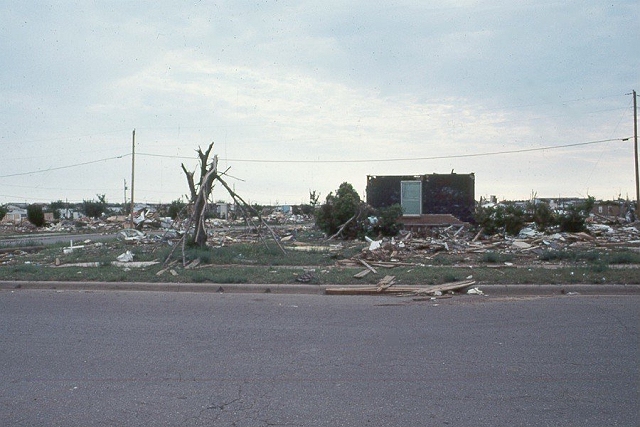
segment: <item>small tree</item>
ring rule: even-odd
[[[45,221],[43,209],[41,205],[32,204],[27,207],[27,217],[28,221],[37,227],[41,227],[45,225]]]
[[[397,235],[402,225],[397,220],[402,216],[403,212],[401,205],[395,203],[394,205],[384,208],[379,209],[378,222],[373,229],[384,236],[393,236]]]
[[[525,222],[525,214],[524,209],[514,203],[509,203],[504,206],[503,218],[505,231],[505,233],[516,236],[524,226]]]
[[[106,211],[107,204],[106,199],[104,194],[102,195],[96,195],[98,199],[97,201],[91,200],[83,200],[83,211],[85,215],[91,218],[98,218],[103,215]]]
[[[485,234],[489,235],[493,235],[497,233],[499,229],[498,221],[496,219],[496,206],[483,206],[480,204],[478,204],[475,211],[474,218],[475,222],[483,229]]]
[[[534,222],[540,231],[544,231],[553,226],[557,224],[557,220],[555,212],[551,208],[546,202],[538,201],[530,201],[528,207],[528,215],[530,216],[530,220]]]
[[[485,233],[491,235],[503,230],[506,234],[517,235],[523,227],[525,222],[525,211],[514,203],[507,203],[499,205],[482,207],[478,206],[475,213],[475,220],[477,224],[484,228]]]
[[[2,220],[6,214],[7,212],[7,210],[5,206],[0,206],[0,220]]]
[[[186,207],[186,203],[183,202],[182,199],[178,199],[171,202],[167,209],[167,216],[168,216],[174,220],[175,220],[184,209]]]
[[[65,208],[67,204],[61,200],[60,200],[55,201],[50,203],[48,208],[53,214],[54,219],[58,220],[61,216],[60,214],[60,210],[66,209]]]
[[[340,186],[335,195],[329,193],[324,204],[319,209],[316,216],[316,226],[329,235],[334,235],[342,228],[342,233],[345,238],[354,238],[361,234],[361,230],[357,220],[362,213],[360,208],[361,202],[360,197],[351,184],[344,182]]]
[[[595,197],[589,196],[584,202],[573,205],[565,209],[559,216],[559,223],[561,231],[568,232],[578,232],[586,230],[586,220],[589,216],[592,209],[595,203]]]
[[[315,211],[315,209],[319,203],[320,193],[315,190],[309,190],[309,195],[310,203],[309,203],[312,207]]]

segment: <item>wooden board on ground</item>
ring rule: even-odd
[[[358,273],[353,276],[355,278],[362,278],[372,272],[368,269],[366,269]]]
[[[383,279],[382,279],[378,282],[376,290],[378,291],[376,292],[382,292],[388,289],[389,288],[394,284],[395,280],[395,276],[386,275]]]
[[[472,286],[476,283],[474,280],[467,280],[463,281],[455,282],[440,285],[422,286],[412,286],[408,285],[402,286],[391,286],[378,292],[378,286],[364,285],[356,285],[340,287],[327,288],[324,292],[328,295],[370,295],[401,294],[424,295],[436,293],[437,291],[443,292],[459,290]]]
[[[370,265],[365,261],[361,259],[358,261],[362,264],[373,273],[376,274],[377,274],[377,271]]]

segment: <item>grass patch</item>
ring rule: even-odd
[[[395,275],[397,285],[432,285],[464,280],[470,275],[479,284],[522,284],[615,283],[640,284],[640,274],[635,266],[640,264],[640,254],[629,250],[546,250],[537,259],[567,263],[561,268],[545,268],[536,265],[533,255],[512,254],[493,251],[482,254],[465,254],[441,252],[432,255],[421,251],[401,253],[398,258],[405,262],[419,264],[414,266],[401,266],[391,269],[378,269],[378,274],[370,274],[359,280],[353,277],[362,267],[337,267],[335,261],[357,255],[367,245],[363,242],[341,243],[345,246],[339,251],[300,251],[288,250],[285,256],[273,242],[240,243],[218,248],[187,248],[185,255],[188,262],[200,258],[200,265],[193,269],[183,269],[181,248],[176,248],[172,257],[179,262],[170,267],[177,273],[174,277],[168,270],[160,276],[155,275],[164,267],[160,264],[143,268],[124,268],[111,265],[117,256],[128,250],[134,253],[134,261],[164,261],[173,248],[162,244],[133,244],[119,241],[100,244],[89,243],[67,255],[62,252],[68,243],[50,246],[39,251],[5,256],[0,267],[0,277],[5,280],[70,281],[210,283],[228,284],[233,283],[286,284],[296,283],[296,278],[305,271],[313,270],[313,279],[308,283],[322,285],[375,284],[385,275]],[[98,267],[73,267],[55,268],[57,258],[60,264],[98,262]],[[507,268],[499,264],[514,260],[520,266],[531,263],[527,268]]]
[[[597,265],[602,268],[601,264],[605,265],[616,264],[640,264],[640,254],[627,250],[623,250],[611,252],[606,252],[594,250],[584,251],[556,250],[549,250],[542,253],[538,258],[542,261],[552,261],[583,262]]]
[[[616,252],[614,253],[608,254],[607,259],[608,264],[640,264],[640,254],[632,252],[627,250],[627,251]]]
[[[514,254],[504,254],[497,252],[493,251],[489,251],[481,255],[480,261],[487,263],[497,263],[512,262],[514,258]]]

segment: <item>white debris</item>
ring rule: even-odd
[[[539,232],[533,228],[529,227],[528,227],[521,229],[518,235],[519,240],[520,239],[535,238],[540,236],[544,234]]]
[[[467,294],[472,295],[485,295],[484,292],[476,287],[474,288],[472,288],[467,291]]]
[[[517,241],[517,240],[512,243],[513,248],[514,247],[520,249],[528,249],[532,247],[532,245],[526,242],[522,241]]]
[[[382,243],[382,240],[375,241],[370,238],[366,236],[365,235],[365,240],[370,244],[369,249],[369,251],[374,251],[380,248]]]
[[[117,257],[117,261],[124,262],[129,262],[133,261],[134,254],[128,250],[126,252],[122,254]]]
[[[599,232],[609,234],[613,234],[614,230],[609,226],[604,224],[590,224],[586,226],[591,232],[595,233]]]

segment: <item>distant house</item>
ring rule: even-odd
[[[75,220],[76,220],[82,217],[83,215],[81,212],[70,208],[60,208],[62,209],[58,209],[58,212],[60,219]]]
[[[7,212],[3,218],[1,222],[7,224],[20,224],[22,221],[27,219],[27,209],[11,205],[7,205]]]
[[[408,222],[418,222],[422,219],[428,221],[427,215],[439,215],[443,221],[447,214],[465,222],[473,222],[475,207],[475,174],[447,174],[408,175],[398,176],[367,176],[367,182],[366,195],[368,204],[375,208],[382,208],[397,204],[401,205],[404,213],[402,220]],[[454,223],[453,219],[448,221]]]
[[[218,201],[212,206],[213,210],[212,211],[217,218],[224,219],[228,219],[230,214],[232,214],[234,210],[234,206],[226,202]]]
[[[616,201],[596,201],[592,209],[591,213],[605,217],[616,218],[625,218],[631,221],[635,219],[634,210],[635,212],[635,203],[627,200],[620,199]]]

